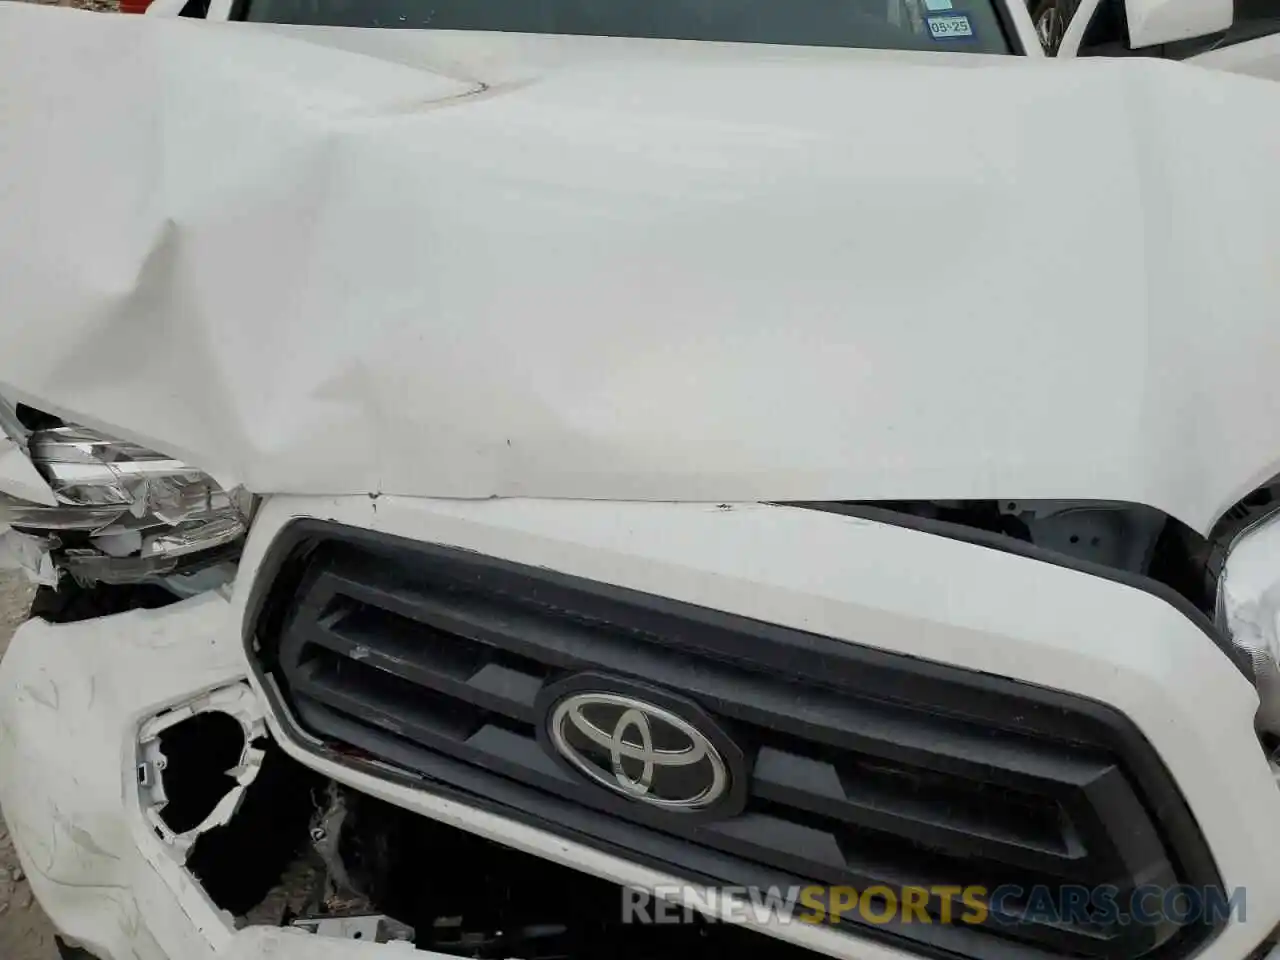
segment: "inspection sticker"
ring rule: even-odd
[[[972,38],[974,34],[972,25],[968,16],[961,14],[926,17],[931,37],[935,40],[942,40]]]
[[[953,9],[953,4],[952,0],[924,0],[925,8],[930,12],[949,11]]]

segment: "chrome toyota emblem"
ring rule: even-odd
[[[546,726],[554,748],[580,772],[611,791],[656,807],[688,811],[705,810],[724,798],[730,787],[730,772],[724,758],[710,738],[690,722],[673,711],[638,698],[617,693],[588,691],[569,695],[555,703]]]

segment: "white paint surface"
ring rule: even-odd
[[[1232,25],[1234,15],[1233,0],[1124,0],[1131,43],[1136,49],[1210,35],[1226,30]]]
[[[882,498],[1103,498],[1148,502],[1204,531],[1226,507],[1280,470],[1279,275],[1272,256],[1280,206],[1274,159],[1280,152],[1280,90],[1259,81],[1162,63],[1040,61],[575,38],[375,31],[276,31],[159,17],[109,18],[9,3],[0,7],[0,90],[22,90],[7,102],[0,168],[24,186],[0,201],[0,356],[0,390],[165,451],[259,492],[705,501]],[[331,35],[401,33],[354,53]],[[70,170],[86,154],[96,158],[93,179]]]

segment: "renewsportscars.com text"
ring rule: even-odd
[[[743,923],[837,923],[843,920],[875,924],[902,923],[980,925],[990,923],[1073,923],[1093,925],[1187,923],[1246,919],[1246,891],[1242,888],[1144,886],[1123,893],[1118,887],[1061,886],[1024,888],[1010,885],[991,889],[980,886],[887,887],[871,886],[860,891],[849,886],[735,887],[709,888],[675,885],[646,890],[622,889],[623,923],[668,924],[692,922],[696,915]]]

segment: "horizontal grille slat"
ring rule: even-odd
[[[728,839],[739,852],[747,850],[793,861],[792,867],[802,864],[831,878],[845,876],[848,864],[836,838],[830,833],[788,820],[759,813],[748,813],[734,819],[710,825],[707,829],[712,833]],[[763,844],[760,837],[768,837],[772,842]]]
[[[470,799],[546,829],[596,838],[616,853],[647,861],[664,850],[657,868],[739,884],[784,880],[858,887],[1020,886],[1173,884],[1214,874],[1202,840],[1145,742],[1105,707],[1033,688],[471,554],[323,526],[281,549],[280,574],[257,620],[254,653],[304,728],[343,757],[370,755],[428,777],[436,790],[455,783]],[[694,816],[637,801],[594,782],[556,756],[544,725],[557,692],[571,679],[582,689],[623,681],[677,696],[716,720],[742,755],[743,801],[730,815]],[[895,923],[871,928],[846,920],[864,934],[938,957],[1130,960],[1173,958],[1208,935],[1209,927],[1018,919],[1017,897],[1005,903],[1015,913],[979,927]],[[613,776],[639,777],[640,768],[616,757]],[[924,907],[937,918],[944,903],[931,892]]]
[[[740,721],[767,725],[785,733],[861,749],[872,755],[889,756],[1018,789],[1033,782],[1041,789],[1078,789],[1103,771],[1106,766],[1051,747],[1033,750],[1019,740],[995,731],[979,731],[961,723],[935,724],[888,703],[869,709],[823,690],[812,691],[802,702],[760,677],[719,662],[708,662],[654,647],[641,637],[616,636],[572,622],[550,621],[531,612],[505,609],[488,617],[474,600],[469,603],[455,595],[417,597],[405,591],[381,590],[329,574],[316,585],[322,596],[352,597],[365,603],[382,602],[404,619],[420,621],[426,630],[443,632],[454,643],[471,643],[506,649],[563,670],[598,670],[640,677],[687,691],[719,714]]]
[[[350,604],[340,604],[308,629],[305,641],[325,648],[353,660],[478,707],[493,710],[523,722],[532,723],[534,702],[543,684],[542,676],[496,662],[499,651],[442,634],[409,620],[392,615],[377,617],[366,607]],[[377,639],[379,627],[387,632]]]
[[[317,659],[301,666],[296,676],[296,689],[302,694],[360,716],[384,729],[426,745],[442,747],[448,742],[462,742],[480,725],[483,714],[477,710],[468,710],[458,705],[430,701],[408,688],[407,682],[356,663],[339,663]]]
[[[1061,817],[1052,805],[1032,809],[1029,797],[1022,810],[996,793],[985,799],[990,808],[981,810],[977,798],[940,796],[937,803],[913,795],[913,791],[895,790],[867,775],[842,777],[834,764],[765,747],[758,754],[753,777],[753,793],[764,799],[860,826],[906,836],[956,855],[989,856],[997,852],[1001,860],[1069,878],[1084,860],[1084,851],[1072,835],[1064,832]]]
[[[921,892],[926,909],[936,918],[941,915],[944,896],[935,891],[953,887],[964,888],[975,885],[974,869],[960,860],[946,859],[923,865],[928,854],[918,851],[914,862],[886,856],[883,846],[851,843],[832,832],[812,826],[804,826],[765,812],[752,814],[713,825],[708,829],[724,838],[726,847],[746,856],[766,857],[791,869],[804,869],[813,880],[832,886],[864,891],[877,886],[895,890],[914,888]],[[1029,929],[1023,933],[1030,940],[1052,938],[1055,934]],[[1105,940],[1106,932],[1077,929],[1076,933],[1086,940],[1094,939],[1100,933]],[[944,897],[963,910],[959,895]],[[988,889],[999,887],[999,881],[987,878]],[[1006,921],[1016,919],[1016,914],[1000,914]]]

